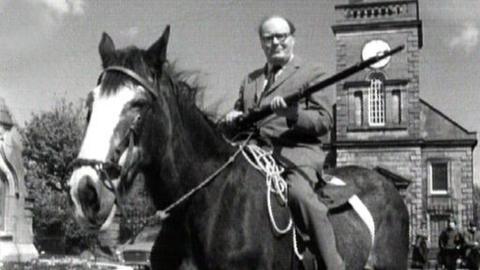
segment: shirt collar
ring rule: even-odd
[[[288,62],[284,65],[279,68],[278,68],[277,72],[282,70],[287,65],[292,62],[292,61],[294,57],[293,53],[290,57]],[[274,66],[270,63],[267,63],[266,66],[267,67],[266,74],[269,74],[271,71],[273,67]]]

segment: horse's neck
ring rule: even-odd
[[[210,175],[224,163],[225,163],[233,152],[232,148],[223,140],[212,126],[207,121],[201,112],[196,108],[183,104],[174,104],[170,109],[172,124],[172,133],[170,137],[168,152],[166,156],[170,165],[170,175],[178,177],[177,181],[180,183],[184,193],[186,191],[197,185]]]

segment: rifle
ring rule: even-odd
[[[399,52],[404,49],[405,45],[401,45],[393,49],[380,53],[363,61],[361,61],[351,66],[340,72],[335,74],[316,84],[305,89],[301,89],[297,92],[284,97],[284,99],[288,106],[298,102],[302,99],[350,76],[370,66],[383,59]],[[241,130],[249,127],[258,121],[263,119],[274,113],[269,104],[265,105],[257,109],[249,111],[248,113],[237,118],[234,124],[235,130]]]

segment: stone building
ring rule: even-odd
[[[462,227],[473,217],[473,150],[477,143],[476,133],[467,130],[424,100],[420,98],[419,61],[422,45],[422,26],[417,0],[392,1],[366,0],[343,0],[335,5],[335,23],[332,27],[336,42],[337,72],[380,52],[402,45],[406,48],[399,53],[376,64],[336,85],[336,104],[335,109],[336,129],[332,137],[331,144],[337,166],[341,166],[354,164],[377,169],[393,181],[401,191],[410,211],[411,221],[411,236],[413,237],[421,222],[426,222],[431,246],[436,247],[440,230],[446,227],[448,218],[454,217]]]
[[[32,203],[26,198],[27,193],[24,181],[24,169],[21,155],[22,147],[21,138],[12,120],[12,118],[5,104],[4,100],[0,97],[0,262],[13,261],[28,261],[39,256],[33,244],[32,215],[31,209]]]

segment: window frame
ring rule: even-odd
[[[349,81],[344,83],[343,88],[347,93],[345,97],[347,118],[346,121],[347,127],[347,132],[363,132],[392,130],[393,131],[404,131],[408,129],[409,113],[409,105],[406,101],[408,97],[408,80],[387,80],[382,72],[376,71],[367,76],[365,80],[357,81]],[[369,122],[369,98],[370,78],[379,79],[383,82],[384,118],[385,123],[382,125],[371,125]],[[394,95],[398,96],[398,104],[394,105]],[[361,115],[361,123],[357,122],[358,111]],[[362,100],[360,104],[356,98],[361,95]],[[358,105],[362,106],[359,111]],[[392,112],[394,108],[397,112]],[[343,108],[339,106],[338,108]]]
[[[448,195],[451,186],[450,181],[451,174],[450,169],[450,161],[446,159],[433,159],[428,161],[428,186],[429,194],[432,195]],[[436,164],[445,164],[446,168],[446,182],[447,186],[445,190],[434,190],[433,187],[433,180],[434,182],[433,175],[433,165],[435,165]]]
[[[386,107],[386,99],[385,78],[382,73],[373,73],[369,79],[370,85],[367,90],[367,122],[369,126],[374,127],[382,127],[386,126],[387,122]]]
[[[352,117],[353,121],[353,125],[356,127],[361,127],[365,125],[364,116],[364,101],[365,97],[364,92],[365,91],[359,90],[353,92],[353,113]]]

